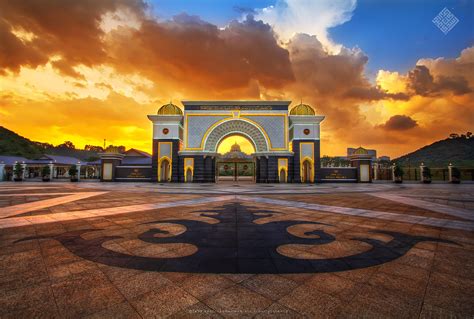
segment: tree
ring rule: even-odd
[[[88,151],[99,152],[104,152],[104,148],[100,146],[89,145],[85,145],[85,146],[84,150]]]
[[[52,144],[48,143],[36,142],[32,142],[36,145],[40,148],[40,149],[45,150],[52,148],[54,148],[54,146]]]
[[[56,146],[56,148],[61,148],[72,149],[76,149],[74,144],[70,141],[65,141],[65,142]]]
[[[14,167],[14,173],[15,175],[17,180],[21,180],[23,177],[23,171],[24,169],[22,165],[18,162],[17,162]]]
[[[69,168],[68,173],[71,177],[71,179],[72,179],[76,178],[78,171],[77,166],[75,165],[73,165]]]
[[[125,153],[126,149],[125,146],[118,146],[119,153]]]
[[[43,181],[47,182],[48,181],[50,180],[51,171],[49,165],[44,165],[46,166],[43,166],[41,173]]]
[[[451,175],[452,179],[452,183],[460,183],[461,178],[461,174],[460,170],[456,167],[452,167]]]
[[[49,177],[51,173],[51,171],[49,165],[45,165],[45,167],[44,165],[42,169],[41,173],[42,171],[42,175],[43,179],[45,177]]]
[[[403,171],[402,167],[396,164],[394,167],[394,171],[393,172],[395,179],[395,183],[402,183],[403,179],[403,175],[404,171]]]
[[[431,171],[429,167],[424,166],[422,170],[422,174],[423,180],[424,183],[428,183],[432,181],[431,180],[432,176]]]
[[[327,155],[323,155],[321,159],[321,166],[324,167],[328,167],[330,162],[330,157]]]
[[[424,165],[423,170],[421,173],[422,174],[424,178],[431,178],[431,169],[429,167],[425,166]]]

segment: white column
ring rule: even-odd
[[[395,165],[392,165],[391,170],[392,168],[392,181],[395,181]]]
[[[78,172],[77,173],[77,177],[78,181],[80,180],[81,168],[81,162],[78,162],[77,164],[77,168]]]
[[[424,181],[423,172],[425,165],[424,167],[424,163],[421,163],[420,168],[420,181],[422,182]]]
[[[27,167],[27,164],[23,162],[22,161],[22,165],[21,163],[23,169],[22,178],[24,181],[25,179],[26,171]]]
[[[0,182],[3,181],[4,177],[4,171],[5,165],[3,161],[1,162],[0,163]]]
[[[50,180],[53,181],[54,174],[53,169],[54,171],[54,165],[52,161],[50,161],[49,165],[48,163],[50,170]]]
[[[449,182],[452,182],[453,181],[452,176],[452,171],[453,165],[450,163],[449,162],[448,169],[448,178]]]
[[[12,168],[12,176],[11,181],[14,181],[15,177],[16,178],[21,176],[16,176],[15,169],[18,162],[16,161],[15,161]]]
[[[378,164],[374,164],[373,167],[374,174],[373,176],[373,180],[377,180],[378,178]]]

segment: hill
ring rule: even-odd
[[[454,165],[459,167],[464,166],[474,167],[474,137],[467,137],[463,135],[459,136],[453,137],[438,141],[434,143],[421,148],[415,151],[393,160],[403,166],[418,166],[422,162],[431,167],[445,167],[451,163]]]
[[[43,155],[44,150],[41,146],[34,142],[17,134],[16,133],[5,128],[0,126],[0,155],[13,155],[25,157],[29,158],[33,158]]]
[[[20,156],[32,159],[37,158],[44,154],[68,156],[74,157],[84,161],[89,160],[94,160],[98,158],[97,151],[75,149],[74,144],[67,142],[57,146],[47,143],[35,142],[23,137],[12,131],[0,126],[0,155],[11,155]]]

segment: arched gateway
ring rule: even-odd
[[[214,127],[204,138],[204,150],[208,152],[216,153],[219,142],[228,136],[237,134],[246,137],[251,141],[255,148],[257,153],[269,152],[268,142],[264,134],[264,130],[258,127],[257,124],[249,122],[244,119],[231,119],[229,120],[225,120]]]
[[[320,141],[320,123],[325,116],[318,116],[310,106],[301,104],[289,110],[290,101],[183,101],[184,112],[178,107],[170,103],[160,108],[157,115],[147,116],[153,123],[153,147],[152,180],[157,181],[169,180],[173,182],[217,182],[221,170],[220,163],[230,160],[218,154],[217,149],[222,140],[231,135],[240,135],[248,139],[254,146],[255,152],[248,157],[230,161],[234,170],[244,172],[241,174],[252,174],[251,180],[258,182],[317,182],[320,165],[319,157]],[[161,164],[170,165],[165,175]],[[236,172],[233,180],[239,180],[239,176]]]

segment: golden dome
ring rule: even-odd
[[[368,151],[364,148],[360,147],[358,148],[354,151],[353,155],[368,155]]]
[[[171,103],[171,102],[168,104],[164,104],[166,105],[161,106],[157,113],[159,115],[183,115],[183,113],[181,109],[177,106]]]
[[[297,115],[310,116],[314,116],[315,114],[315,112],[313,108],[309,105],[301,103],[290,110],[290,115]]]
[[[234,152],[241,152],[241,149],[239,143],[238,145],[236,141],[231,147],[231,150],[229,151]]]

